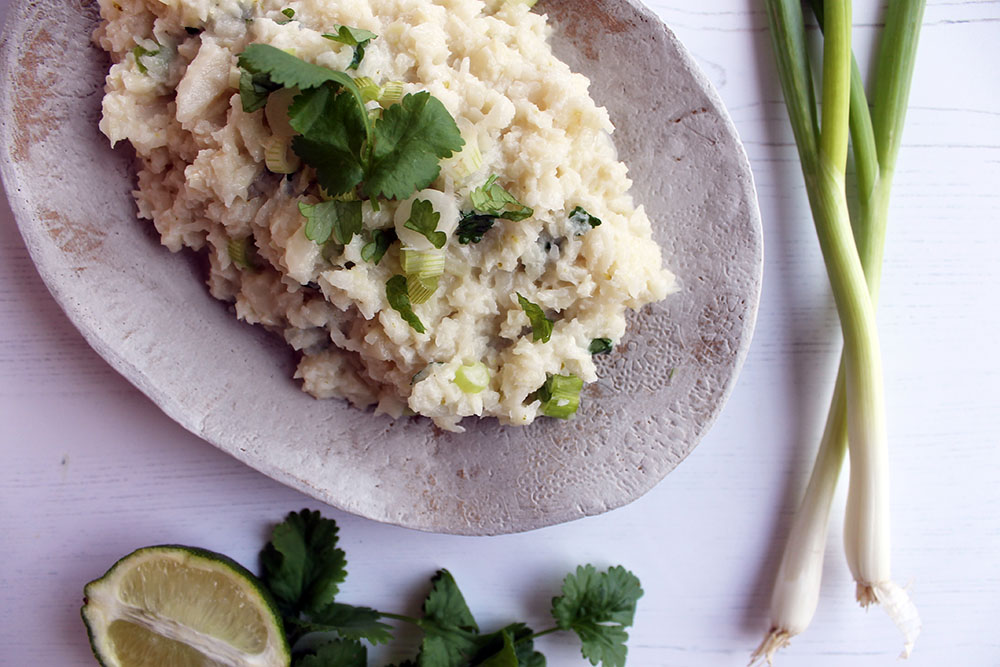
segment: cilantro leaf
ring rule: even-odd
[[[418,623],[425,633],[417,663],[422,667],[462,667],[465,663],[466,656],[475,650],[478,627],[452,575],[443,569],[438,571],[432,579],[432,588],[423,605],[424,616]]]
[[[582,655],[596,665],[600,662],[605,667],[624,667],[627,650],[625,643],[628,637],[624,629],[632,624],[637,601],[643,594],[639,581],[633,574],[619,566],[610,568],[605,572],[600,573],[591,565],[579,567],[565,578],[562,589],[563,595],[552,599],[552,614],[560,629],[574,631],[582,640]]]
[[[546,667],[545,657],[540,653],[534,650],[534,643],[530,637],[534,634],[531,628],[522,623],[513,623],[498,631],[487,635],[480,636],[477,640],[478,647],[475,653],[469,658],[469,665],[477,667],[497,666],[510,664],[520,667]],[[507,636],[510,640],[516,662],[510,663],[504,661],[509,659],[511,654],[507,647]]]
[[[367,667],[367,650],[360,642],[347,640],[334,639],[318,646],[314,653],[302,656],[293,662],[294,667]]]
[[[440,214],[434,210],[432,205],[429,201],[416,199],[412,204],[410,216],[404,227],[415,231],[423,235],[435,248],[439,249],[443,247],[447,240],[447,235],[441,231],[436,231],[437,225],[440,219]]]
[[[412,309],[411,303],[409,298],[406,277],[402,275],[395,275],[386,282],[386,296],[390,306],[399,313],[406,322],[415,330],[419,333],[425,333],[425,327]]]
[[[609,338],[594,338],[589,345],[588,350],[591,355],[605,354],[610,352],[613,348],[613,341]]]
[[[263,44],[250,44],[238,57],[238,64],[244,70],[254,74],[266,74],[272,83],[286,87],[304,90],[320,87],[327,82],[334,82],[341,86],[349,87],[353,85],[353,80],[347,74],[305,61],[271,45]]]
[[[271,82],[270,77],[263,73],[254,74],[244,69],[240,72],[239,89],[243,111],[249,114],[265,106],[270,93],[282,87]]]
[[[464,143],[455,121],[441,102],[426,92],[405,95],[400,103],[385,109],[381,118],[374,123],[373,134],[374,146],[364,185],[365,193],[371,197],[380,196],[392,199],[404,199],[413,192],[427,187],[436,179],[440,171],[439,160],[447,157],[460,150]]]
[[[477,663],[471,663],[479,667],[519,667],[519,660],[516,652],[512,635],[508,630],[502,630],[499,634],[499,639],[501,643],[500,649],[483,660]]]
[[[377,265],[393,242],[397,240],[395,229],[389,228],[387,229],[377,229],[372,231],[372,240],[363,246],[361,252],[361,256],[364,261],[373,263]]]
[[[470,212],[464,214],[456,229],[456,236],[460,244],[479,243],[485,234],[495,224],[496,216]]]
[[[372,40],[377,38],[376,34],[366,30],[342,25],[336,25],[334,34],[326,33],[322,35],[324,38],[350,46],[354,46],[354,53],[352,61],[347,69],[356,70],[361,61],[364,57],[366,47]]]
[[[292,147],[297,155],[316,170],[317,181],[333,196],[351,191],[360,183],[364,175],[362,150],[367,132],[367,118],[363,107],[350,95],[337,92],[335,85],[325,85],[297,95],[288,109],[290,126],[301,134],[293,138]]]
[[[373,644],[388,643],[392,638],[392,627],[378,620],[383,617],[380,612],[368,607],[350,605],[336,602],[332,602],[309,616],[308,620],[294,618],[288,620],[289,640],[295,640],[312,633],[335,633],[342,638],[353,640],[365,639]]]
[[[601,225],[602,221],[589,213],[580,206],[576,206],[569,214],[569,220],[574,226],[576,235],[582,235],[591,229]]]
[[[362,226],[362,206],[360,201],[342,201],[332,200],[313,205],[299,202],[298,206],[301,213],[307,220],[305,230],[306,237],[320,245],[327,242],[331,236],[339,243],[345,245],[350,242],[354,234],[360,233]]]
[[[546,317],[541,307],[534,303],[528,300],[518,292],[517,295],[518,301],[522,309],[527,315],[532,327],[533,341],[546,343],[550,340],[553,328],[553,321]]]
[[[292,8],[286,8],[282,10],[281,9],[281,13],[290,19],[295,17],[295,10]]]
[[[477,188],[470,193],[470,200],[475,210],[481,213],[514,221],[522,220],[533,215],[533,209],[522,204],[504,188],[496,183],[497,175],[491,175],[484,185]]]
[[[346,576],[346,556],[337,546],[338,528],[333,520],[323,519],[318,511],[314,512],[305,509],[298,513],[290,513],[283,522],[273,529],[271,539],[261,552],[262,580],[275,597],[285,616],[294,616],[301,612],[315,614],[332,602]]]

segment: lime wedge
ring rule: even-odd
[[[290,651],[282,628],[280,616],[270,595],[249,571],[225,556],[201,549],[172,545],[142,548],[122,558],[102,577],[87,584],[84,590],[85,603],[81,610],[95,656],[104,667],[209,667],[222,666],[257,667],[286,666],[290,664]]]

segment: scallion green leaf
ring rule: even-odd
[[[577,412],[583,380],[573,375],[549,375],[544,385],[538,390],[538,398],[541,402],[541,412],[546,416],[563,419],[567,419]]]

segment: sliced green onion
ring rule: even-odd
[[[282,88],[269,94],[264,105],[265,117],[272,134],[276,136],[288,139],[296,134],[289,121],[288,111],[292,101],[298,93],[297,89],[291,88]]]
[[[382,93],[382,89],[369,77],[358,77],[353,80],[360,90],[363,98],[364,102],[378,101]]]
[[[401,255],[401,265],[406,277],[407,292],[411,302],[415,304],[425,303],[436,290],[438,286],[438,279],[444,273],[445,259],[444,251],[436,249],[426,250],[403,249]]]
[[[401,263],[404,273],[408,276],[417,276],[423,278],[435,278],[443,275],[445,263],[445,255],[443,250],[434,249],[428,250],[404,249],[401,254]]]
[[[265,149],[265,164],[268,170],[274,173],[283,174],[290,174],[296,172],[300,165],[300,158],[289,150],[290,144],[287,138],[277,136],[273,136],[267,143]]]
[[[563,419],[567,419],[576,413],[583,384],[582,378],[571,375],[550,375],[543,386],[538,391],[538,398],[542,402],[540,410],[546,416]]]
[[[397,81],[389,81],[384,87],[378,101],[383,108],[386,108],[401,101],[404,93],[403,88],[403,82]]]
[[[250,237],[239,239],[231,239],[227,245],[227,252],[230,259],[235,265],[241,269],[249,271],[257,271],[256,256],[255,248],[252,247]]]
[[[422,304],[429,300],[438,287],[438,277],[422,277],[414,275],[407,275],[406,280],[407,292],[412,304]]]
[[[487,388],[490,382],[490,375],[489,370],[485,364],[481,362],[476,362],[469,364],[465,364],[459,367],[456,371],[454,382],[464,393],[471,394],[479,393]]]
[[[480,169],[483,163],[483,158],[477,142],[473,139],[463,138],[465,141],[465,145],[461,152],[453,159],[453,167],[454,175],[460,180],[467,178]]]

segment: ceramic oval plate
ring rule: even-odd
[[[259,471],[343,510],[381,521],[429,531],[468,534],[499,534],[526,530],[600,513],[634,500],[656,484],[690,453],[721,410],[745,356],[755,319],[761,281],[762,245],[759,215],[748,160],[720,100],[680,43],[649,10],[631,0],[547,0],[539,4],[553,23],[555,53],[592,80],[592,96],[608,109],[616,128],[615,141],[635,183],[633,194],[649,211],[668,266],[678,275],[682,291],[632,316],[624,343],[599,365],[600,380],[584,390],[581,414],[569,422],[541,418],[528,428],[505,427],[492,420],[465,419],[466,434],[441,433],[425,418],[392,419],[353,409],[340,400],[317,401],[304,394],[291,378],[294,366],[291,350],[262,330],[236,321],[225,305],[209,297],[197,260],[161,248],[150,223],[136,219],[130,149],[111,150],[97,128],[107,57],[88,40],[97,19],[96,3],[85,0],[22,0],[11,7],[2,42],[0,113],[4,182],[22,235],[43,279],[75,325],[102,356],[181,425]]]

